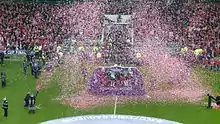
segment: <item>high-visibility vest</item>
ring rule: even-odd
[[[82,46],[77,49],[80,51],[84,51],[84,47]]]
[[[112,47],[112,43],[108,43],[108,46],[106,47],[111,48]]]
[[[45,60],[47,58],[43,55],[42,54],[42,59]]]
[[[59,45],[57,48],[57,52],[60,52],[61,48]]]
[[[3,103],[3,109],[8,109],[8,103],[6,99]]]
[[[187,52],[188,52],[188,48],[186,47],[184,47],[184,51]]]
[[[136,56],[136,58],[141,58],[141,53],[137,53]]]
[[[34,53],[36,51],[37,47],[36,45],[34,48]]]
[[[39,51],[43,50],[42,49],[42,46],[39,46]]]
[[[186,47],[182,48],[181,49],[181,53],[186,53],[188,50],[188,48]]]
[[[39,50],[38,46],[35,46],[34,49],[35,54],[37,52],[39,52]]]
[[[93,51],[96,52],[100,51],[99,50],[99,48],[95,46],[94,48],[93,46]]]
[[[203,50],[201,49],[197,49],[194,51],[194,55],[197,56],[203,52]]]
[[[59,52],[59,56],[62,57],[63,55],[63,53],[61,52]]]
[[[184,48],[181,48],[180,52],[183,53],[184,53]]]
[[[101,53],[97,53],[96,57],[99,58],[103,57],[102,56],[102,54]]]

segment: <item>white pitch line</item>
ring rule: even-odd
[[[115,98],[115,102],[114,109],[114,115],[116,115],[117,105],[117,100],[118,98],[116,94]]]

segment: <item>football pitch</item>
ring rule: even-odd
[[[12,61],[6,60],[5,62],[7,78],[7,87],[3,89],[0,89],[0,98],[7,97],[9,104],[9,117],[4,119],[2,108],[0,111],[0,124],[35,124],[46,121],[60,118],[65,117],[69,117],[81,115],[102,114],[113,114],[114,105],[101,106],[96,108],[91,108],[86,110],[78,109],[71,108],[70,106],[60,104],[60,101],[54,100],[59,93],[60,90],[57,84],[58,79],[54,76],[51,83],[46,90],[41,90],[37,98],[37,104],[41,104],[41,109],[37,110],[35,114],[28,114],[28,110],[23,107],[23,101],[24,97],[28,91],[35,91],[36,87],[36,80],[32,75],[31,77],[30,68],[28,68],[29,72],[27,78],[24,78],[22,65],[22,61]],[[169,120],[175,121],[186,124],[219,124],[220,120],[219,116],[220,110],[214,110],[206,109],[206,105],[204,103],[198,104],[176,103],[168,103],[158,102],[154,103],[145,101],[147,102],[137,103],[138,102],[118,105],[117,110],[117,114],[130,115],[146,116],[151,117],[161,118]],[[220,73],[209,72],[198,69],[199,73],[203,76],[205,84],[211,86],[216,94],[220,93]]]

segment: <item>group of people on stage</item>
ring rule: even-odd
[[[103,87],[127,87],[131,85],[132,84],[131,80],[133,76],[133,73],[131,69],[124,69],[120,71],[108,70],[104,70],[106,69],[102,70],[99,74],[99,78],[100,82]]]

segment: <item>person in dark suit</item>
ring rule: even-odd
[[[38,78],[39,70],[40,72],[40,67],[39,63],[35,62],[32,64],[32,73],[33,73],[35,78]]]
[[[4,51],[0,51],[0,64],[3,64],[4,62]]]
[[[1,72],[1,76],[2,88],[5,88],[6,86],[6,73],[5,72]]]
[[[209,108],[209,109],[214,107],[219,109],[220,107],[220,96],[217,96],[216,98],[212,96],[209,94],[207,94],[208,98],[208,104],[207,108]],[[212,100],[214,100],[215,104],[213,107],[212,103]]]
[[[29,105],[30,93],[31,92],[28,92],[25,97],[24,100],[24,107],[28,107]]]
[[[32,93],[29,98],[29,113],[35,113],[36,109],[36,105],[35,107],[36,102],[36,98],[39,92],[38,90],[36,93],[37,94],[34,94]]]
[[[23,65],[23,69],[24,77],[28,76],[27,75],[27,67],[28,65],[26,60],[24,60]]]

